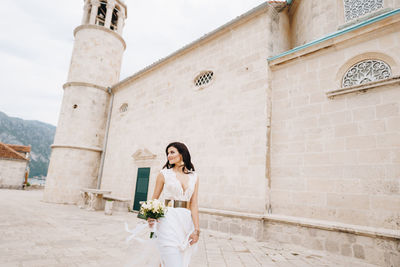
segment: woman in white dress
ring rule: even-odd
[[[189,151],[184,143],[175,142],[168,145],[166,149],[167,161],[163,168],[158,175],[152,199],[158,199],[163,191],[168,210],[164,218],[159,219],[157,226],[157,244],[161,258],[161,263],[163,267],[188,267],[192,253],[197,246],[200,234],[198,210],[198,178],[191,160]],[[156,220],[148,218],[148,222],[151,227]]]

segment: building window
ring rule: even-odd
[[[383,8],[383,0],[344,0],[344,4],[345,20],[347,22],[363,16],[377,10],[381,8]]]
[[[119,109],[121,113],[124,112],[126,112],[128,109],[128,105],[129,104],[125,103],[121,105],[120,109]]]
[[[195,78],[194,83],[196,87],[201,87],[211,82],[212,79],[214,74],[212,71],[205,71],[203,72]]]
[[[392,75],[390,66],[383,61],[374,59],[369,59],[357,63],[350,68],[344,75],[342,82],[342,87],[348,87],[362,84],[374,81],[386,79]]]

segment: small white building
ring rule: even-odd
[[[26,146],[6,144],[0,142],[0,188],[22,189],[23,185],[26,181],[28,175],[29,154],[31,150],[31,146]]]

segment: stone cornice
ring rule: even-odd
[[[98,89],[103,91],[108,92],[108,91],[107,87],[100,86],[95,84],[83,82],[68,82],[63,85],[63,89],[66,89],[67,87],[78,86],[90,87]]]
[[[400,76],[394,76],[387,79],[377,81],[369,82],[364,84],[347,87],[342,88],[333,90],[329,90],[325,92],[328,97],[333,97],[335,96],[344,94],[357,92],[364,91],[371,89],[380,88],[384,86],[400,83]]]
[[[391,11],[369,19],[357,24],[350,26],[318,39],[306,44],[299,46],[275,56],[271,57],[267,59],[270,66],[271,67],[277,66],[302,57],[320,50],[325,49],[337,44],[354,38],[353,31],[357,30],[357,37],[367,34],[373,31],[376,31],[382,28],[390,26],[400,21],[400,9],[396,9]]]
[[[76,28],[75,27],[74,33],[74,37],[76,36],[77,32],[78,32],[83,29],[95,29],[104,31],[111,34],[119,40],[120,40],[124,48],[125,51],[126,47],[126,44],[123,38],[116,32],[104,27],[105,26],[101,26],[89,24],[83,24],[85,25],[81,25]]]
[[[96,152],[102,152],[102,149],[98,147],[94,147],[80,146],[73,145],[61,144],[52,144],[51,147],[52,149],[57,148],[69,148],[81,150],[86,150]]]

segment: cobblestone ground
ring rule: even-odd
[[[128,222],[131,229],[139,222],[135,214],[126,212],[115,213],[110,217],[99,211],[93,212],[80,209],[74,205],[51,204],[42,202],[43,190],[24,191],[0,189],[0,266],[111,266],[116,267],[125,265],[130,258],[140,254],[141,250],[140,246],[133,246],[126,243],[125,239],[128,234],[124,228],[124,222]],[[199,244],[199,248],[192,260],[191,267],[211,266],[220,267],[227,266],[231,267],[242,266],[248,267],[263,266],[372,266],[360,261],[314,251],[268,242],[258,242],[236,238],[230,238],[214,232],[203,231]]]

